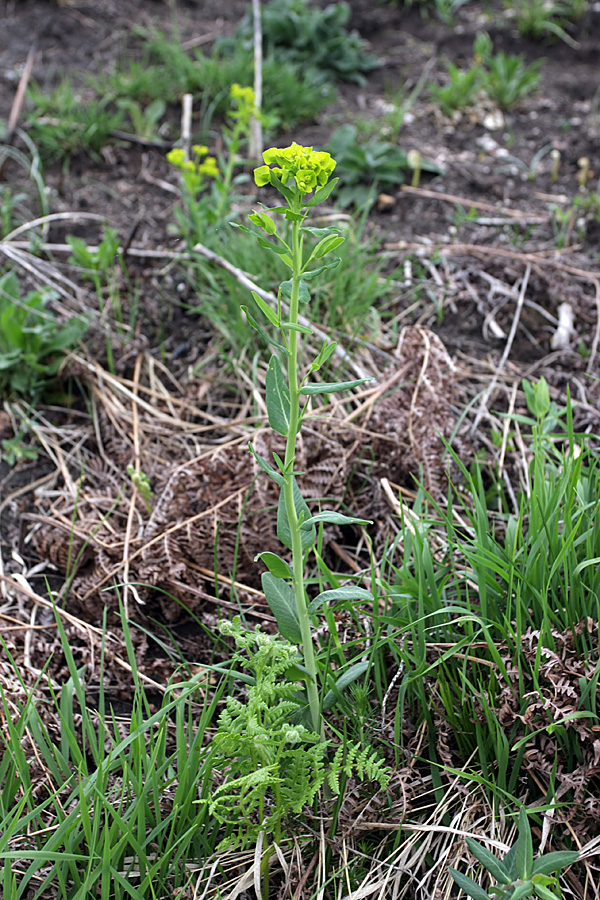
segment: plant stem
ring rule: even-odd
[[[284,488],[284,498],[292,540],[293,586],[302,641],[304,664],[309,676],[307,690],[312,723],[315,732],[324,737],[321,718],[317,678],[317,671],[304,586],[304,561],[300,529],[294,501],[294,485],[293,464],[295,457],[297,435],[300,411],[300,386],[298,382],[298,332],[292,328],[289,333],[288,380],[290,395],[290,424],[286,442]],[[293,266],[292,287],[289,312],[289,322],[297,325],[298,318],[300,275],[302,265],[299,222],[292,222],[292,256]]]

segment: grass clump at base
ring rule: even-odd
[[[517,794],[531,775],[550,803],[558,795],[565,797],[572,771],[585,773],[590,757],[592,726],[597,719],[596,691],[600,670],[595,634],[600,610],[600,576],[594,563],[600,555],[600,523],[597,500],[600,489],[598,458],[586,437],[573,434],[571,402],[562,410],[549,402],[547,386],[543,380],[535,387],[525,384],[531,415],[514,418],[531,430],[528,447],[529,462],[514,509],[500,482],[477,465],[469,472],[453,453],[452,459],[462,478],[462,488],[453,487],[446,509],[434,504],[435,517],[417,509],[418,528],[404,520],[402,563],[391,563],[388,583],[392,610],[385,621],[406,634],[402,650],[395,652],[405,672],[397,712],[398,743],[402,744],[402,710],[420,709],[429,729],[431,758],[452,766],[472,758],[492,794]],[[500,509],[495,513],[489,503],[500,501]],[[492,478],[493,491],[484,485]]]

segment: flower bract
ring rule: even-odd
[[[263,153],[264,165],[255,169],[254,175],[257,186],[263,186],[270,183],[272,173],[285,185],[292,177],[300,193],[304,194],[312,192],[319,185],[324,187],[335,169],[336,163],[328,152],[322,151],[316,151],[311,147],[304,147],[294,142],[288,148],[270,148]]]

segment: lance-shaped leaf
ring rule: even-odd
[[[308,262],[312,261],[314,259],[321,259],[344,242],[345,238],[342,236],[332,234],[322,239],[317,245],[310,255]]]
[[[292,536],[285,501],[283,489],[281,490],[278,504],[277,519],[277,535],[280,541],[288,548],[292,550]],[[293,492],[296,515],[299,520],[306,520],[310,518],[310,511],[299,489],[295,478],[293,478]],[[316,540],[316,529],[314,523],[306,528],[302,527],[300,532],[302,549],[305,550],[313,546]]]
[[[287,321],[283,321],[281,325],[282,330],[294,331],[305,334],[311,335],[314,332],[309,327],[301,325],[300,324]]]
[[[365,589],[352,585],[342,586],[342,587],[324,591],[319,594],[308,606],[308,613],[312,615],[325,602],[332,602],[344,600],[373,600],[373,596],[371,592]]]
[[[274,354],[270,359],[266,377],[266,386],[265,399],[267,408],[269,423],[272,429],[284,437],[288,436],[290,425],[290,393],[277,358]]]
[[[261,335],[265,341],[287,354],[288,351],[286,347],[271,338],[258,323],[250,313],[248,309],[245,305],[241,305],[241,308],[245,315],[251,327]]]
[[[300,278],[299,283],[299,302],[306,303],[310,302],[310,294],[307,286],[304,280]],[[287,299],[291,299],[292,293],[292,288],[293,280],[291,279],[280,283],[280,290],[283,297]]]
[[[283,487],[284,481],[283,475],[279,473],[271,466],[267,460],[266,460],[255,451],[251,443],[249,441],[248,446],[259,466],[281,487]]]
[[[302,644],[301,634],[296,607],[296,602],[293,590],[289,584],[276,577],[269,572],[264,572],[261,577],[262,585],[267,603],[276,620],[280,634],[286,639],[295,644]]]
[[[300,394],[305,395],[311,395],[338,392],[356,387],[366,382],[373,380],[372,378],[362,378],[360,379],[345,382],[329,383],[306,383],[300,390]]]
[[[339,699],[342,692],[347,686],[355,681],[364,674],[369,665],[369,660],[363,660],[350,666],[336,681],[333,689],[328,691],[323,702],[323,709],[331,709]]]
[[[251,291],[253,298],[265,316],[275,327],[279,327],[279,318],[277,314],[260,296],[257,292]]]
[[[334,178],[325,185],[317,190],[309,201],[305,205],[308,209],[326,200],[334,189],[340,178]]]
[[[311,365],[310,372],[317,371],[329,358],[333,353],[337,345],[337,342],[329,342],[325,340],[322,345],[318,355]]]
[[[483,845],[471,838],[467,838],[466,843],[473,856],[481,862],[497,882],[504,885],[510,884],[512,880],[510,873],[504,863],[496,857]]]
[[[534,861],[532,871],[534,875],[550,875],[558,870],[568,866],[577,861],[580,855],[578,851],[554,851],[545,855]]]
[[[255,556],[254,561],[260,560],[265,564],[272,575],[277,578],[292,578],[292,572],[288,563],[276,554],[269,551],[263,551]]]
[[[341,261],[339,257],[336,257],[335,259],[318,267],[318,268],[309,271],[303,272],[302,276],[303,280],[308,281],[312,280],[326,270],[335,268],[339,265]]]
[[[516,855],[517,874],[520,880],[525,881],[531,878],[533,866],[533,846],[531,833],[528,816],[524,808],[520,809]]]
[[[333,511],[323,511],[309,518],[304,520],[301,527],[305,529],[315,525],[316,523],[323,522],[331,524],[373,524],[371,520],[349,516]]]
[[[465,893],[469,897],[473,900],[490,900],[489,894],[469,877],[459,872],[451,867],[449,867],[448,871],[455,882]]]

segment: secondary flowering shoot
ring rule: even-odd
[[[167,161],[180,170],[185,186],[193,196],[197,195],[200,191],[206,178],[215,178],[219,176],[219,171],[216,159],[208,155],[208,147],[201,145],[194,145],[192,149],[193,159],[186,158],[185,151],[181,148],[174,148],[167,155]]]

